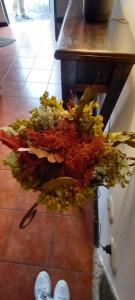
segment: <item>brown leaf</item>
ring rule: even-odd
[[[64,159],[59,155],[55,153],[54,155],[55,157],[56,162],[60,163],[64,161]]]
[[[55,155],[53,153],[49,153],[48,157],[47,158],[49,162],[54,163],[56,162]]]
[[[41,158],[48,157],[49,153],[47,150],[39,149],[41,148],[36,148],[32,146],[28,147],[30,148],[31,152],[37,156],[39,158]]]

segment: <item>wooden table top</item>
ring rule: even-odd
[[[113,61],[123,62],[130,63],[135,63],[135,42],[134,40],[128,24],[120,21],[122,15],[117,1],[115,4],[114,9],[111,17],[108,22],[96,23],[86,23],[83,16],[82,0],[70,0],[60,33],[58,41],[58,45],[55,54],[55,58],[63,60],[86,60]]]

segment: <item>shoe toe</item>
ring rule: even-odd
[[[35,284],[34,292],[36,297],[38,296],[40,290],[41,291],[43,289],[45,289],[47,293],[47,295],[51,295],[51,281],[49,276],[47,272],[43,271],[41,272],[37,275],[37,276]]]
[[[64,280],[59,280],[57,284],[56,285],[54,292],[54,299],[57,300],[69,300],[70,298],[70,294],[68,285],[66,281]]]

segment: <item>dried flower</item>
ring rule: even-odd
[[[62,106],[62,102],[58,103],[54,96],[49,99],[47,91],[40,99],[40,107],[31,111],[31,117],[27,120],[18,120],[11,124],[5,129],[0,129],[0,140],[13,150],[7,157],[5,161],[11,168],[13,175],[25,189],[32,189],[35,191],[40,191],[38,202],[45,204],[49,210],[55,210],[62,211],[68,209],[69,206],[82,207],[88,200],[93,198],[98,186],[102,185],[108,188],[114,186],[118,183],[123,187],[125,187],[132,173],[130,165],[134,165],[134,158],[132,158],[133,163],[129,164],[129,158],[116,147],[121,143],[124,143],[135,148],[135,133],[131,132],[107,133],[103,133],[103,116],[94,114],[98,104],[90,99],[89,89],[87,89],[84,95],[81,99],[78,105],[70,101],[68,106],[69,110],[64,110]]]

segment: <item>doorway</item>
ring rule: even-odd
[[[4,1],[9,19],[10,21],[10,23],[15,22],[24,22],[42,20],[46,20],[50,18],[50,11],[49,4],[49,0],[28,0],[26,1],[24,0],[24,5],[25,13],[22,17],[19,8],[16,4],[15,6],[17,7],[14,10],[13,5],[13,4],[15,0],[10,1],[8,0],[4,0]],[[19,2],[16,0],[17,4]]]

